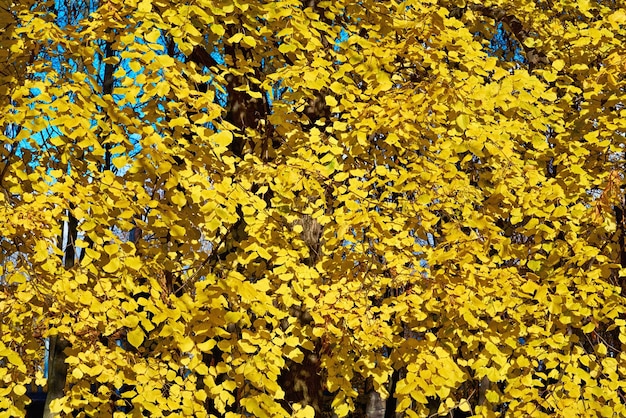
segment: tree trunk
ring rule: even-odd
[[[67,364],[65,363],[67,356],[64,350],[70,346],[69,342],[59,335],[50,337],[49,342],[48,377],[48,388],[44,410],[43,417],[47,418],[55,416],[50,410],[50,406],[53,401],[64,396],[64,392],[67,374]],[[61,245],[64,245],[64,268],[69,269],[73,267],[76,253],[75,248],[75,242],[77,238],[77,232],[78,220],[73,216],[71,212],[68,212],[68,216],[67,229],[63,231],[61,238]]]
[[[381,397],[379,393],[372,389],[366,394],[367,398],[367,403],[365,415],[368,418],[387,418],[387,414],[386,401]]]
[[[50,418],[55,416],[50,409],[51,402],[64,396],[64,391],[67,373],[66,355],[64,352],[65,348],[69,347],[69,343],[60,336],[54,336],[49,338],[48,384],[48,390],[44,407],[43,418]]]

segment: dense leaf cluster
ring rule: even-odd
[[[315,416],[434,415],[452,412],[483,416],[626,416],[626,271],[624,178],[626,117],[626,10],[613,1],[450,0],[330,1],[175,0],[25,1],[0,0],[0,321],[0,414],[23,415],[31,385],[48,385],[48,413],[84,416]],[[48,379],[42,374],[47,340],[50,354]]]

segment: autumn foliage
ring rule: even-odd
[[[450,413],[481,416],[626,416],[626,233],[624,181],[626,158],[626,11],[618,1],[514,0],[397,1],[101,0],[97,2],[0,0],[0,411],[0,415],[23,416],[31,389],[38,385],[48,391],[47,414],[86,416],[395,416],[423,417]],[[43,376],[47,343],[49,348],[48,377]]]

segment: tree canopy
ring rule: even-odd
[[[47,385],[47,414],[90,416],[366,416],[424,416],[452,413],[481,416],[626,416],[626,272],[624,174],[626,159],[626,11],[620,1],[515,0],[263,1],[182,0],[0,1],[0,316],[0,414],[24,415],[31,385]],[[42,368],[49,344],[48,378]]]

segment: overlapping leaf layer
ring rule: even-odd
[[[63,394],[50,400],[50,412],[83,416],[141,415],[224,416],[360,416],[373,409],[376,391],[384,408],[412,417],[455,411],[484,416],[626,416],[626,261],[623,180],[625,158],[626,10],[612,1],[401,1],[103,0],[98,3],[0,1],[0,119],[3,132],[0,141],[0,414],[24,414],[28,387],[43,384],[44,341],[64,341],[66,372],[56,369],[50,379],[61,379]]]

